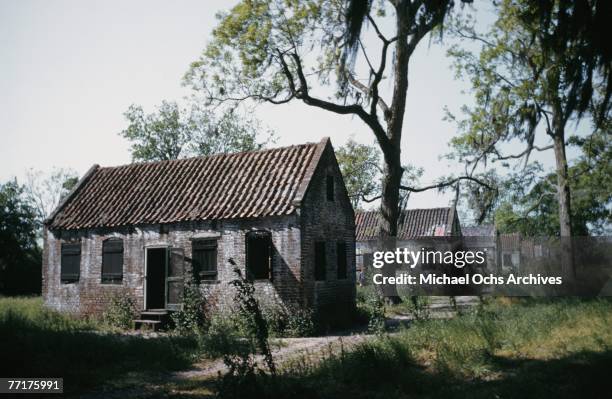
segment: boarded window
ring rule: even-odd
[[[337,242],[337,279],[347,279],[347,263],[346,242]]]
[[[326,181],[326,193],[327,201],[334,201],[334,178],[332,175],[328,175]]]
[[[315,281],[322,281],[326,279],[326,249],[325,242],[315,242]]]
[[[217,280],[217,240],[211,239],[201,240],[193,241],[192,246],[192,264],[194,275],[196,281]]]
[[[61,283],[73,283],[78,281],[80,276],[80,267],[81,245],[80,243],[75,243],[71,244],[62,244],[61,249]]]
[[[103,242],[103,251],[101,283],[121,284],[123,275],[123,240],[119,239],[109,239]]]
[[[247,267],[247,277],[252,280],[264,279],[268,279],[272,280],[272,242],[270,232],[264,231],[254,231],[246,234],[246,251],[247,255],[246,259]]]

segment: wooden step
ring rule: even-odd
[[[148,311],[141,311],[140,313],[141,315],[156,316],[167,316],[169,313],[166,311],[162,311],[154,310],[156,311],[150,310],[146,310]]]

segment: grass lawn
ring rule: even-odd
[[[417,321],[396,333],[374,337],[345,351],[304,355],[280,366],[280,376],[273,378],[265,375],[249,376],[234,386],[234,397],[313,398],[545,398],[607,397],[612,388],[612,301],[607,299],[580,299],[562,298],[545,300],[500,298],[455,318]],[[64,377],[67,393],[75,395],[93,388],[128,389],[129,397],[210,397],[215,389],[214,381],[184,380],[167,380],[168,371],[188,368],[201,353],[194,339],[171,337],[148,338],[127,336],[111,332],[95,322],[74,319],[43,309],[39,298],[0,298],[0,376],[41,377]],[[144,386],[154,380],[154,386]]]
[[[41,298],[0,298],[0,377],[64,377],[64,390],[69,395],[83,392],[89,389],[103,386],[110,389],[136,384],[144,378],[149,378],[160,373],[190,367],[197,354],[197,345],[194,339],[171,337],[144,338],[140,336],[128,336],[109,331],[94,321],[78,320],[43,308]]]
[[[564,398],[607,397],[612,390],[612,301],[592,299],[587,300],[558,298],[548,300],[498,299],[480,309],[450,320],[426,320],[418,322],[396,334],[374,338],[345,353],[330,356],[321,363],[310,362],[307,357],[285,367],[281,378],[258,377],[258,385],[251,382],[239,386],[239,398],[258,394],[273,398],[488,398]]]

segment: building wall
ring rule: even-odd
[[[355,229],[354,212],[349,200],[331,145],[328,145],[323,152],[318,167],[314,170],[312,179],[300,208],[302,232],[302,261],[303,296],[305,302],[326,313],[328,311],[337,314],[339,311],[346,315],[354,308],[356,291],[355,278]],[[315,281],[315,245],[316,241],[324,241],[326,245],[326,281]],[[337,268],[337,242],[345,242],[347,253],[347,279],[338,279]],[[327,176],[334,176],[334,201],[327,201]]]
[[[159,225],[142,226],[112,230],[106,229],[95,229],[70,232],[57,232],[45,231],[45,244],[43,256],[43,296],[46,305],[57,310],[85,314],[101,314],[113,295],[126,294],[134,298],[139,309],[144,309],[144,292],[145,248],[153,246],[169,246],[183,249],[186,271],[191,273],[191,240],[201,238],[217,238],[217,282],[202,282],[201,288],[211,301],[222,306],[231,306],[233,295],[232,288],[227,283],[236,277],[227,259],[232,258],[245,274],[245,235],[248,231],[262,229],[271,231],[274,250],[273,263],[273,281],[255,281],[256,293],[264,301],[301,302],[300,279],[300,258],[301,254],[300,233],[297,215],[288,216],[259,219],[207,222],[199,222]],[[103,241],[111,237],[124,239],[123,280],[121,284],[101,284],[102,247]],[[81,241],[80,280],[75,283],[60,283],[61,254],[61,243]]]

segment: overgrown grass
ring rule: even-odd
[[[145,375],[154,375],[160,372],[182,369],[191,365],[197,353],[196,339],[183,337],[164,337],[146,338],[139,336],[127,336],[104,329],[97,321],[77,319],[43,308],[41,298],[0,298],[0,375],[7,377],[63,377],[65,390],[69,395],[96,387],[115,388],[136,380]]]
[[[265,376],[259,377],[267,397],[354,398],[418,397],[427,398],[488,398],[597,397],[599,392],[610,392],[611,384],[608,374],[612,367],[612,302],[608,300],[555,299],[551,300],[529,300],[495,301],[478,310],[450,320],[426,320],[418,322],[394,335],[375,338],[339,355],[331,355],[321,363],[302,359],[285,368],[282,374],[274,379]]]

